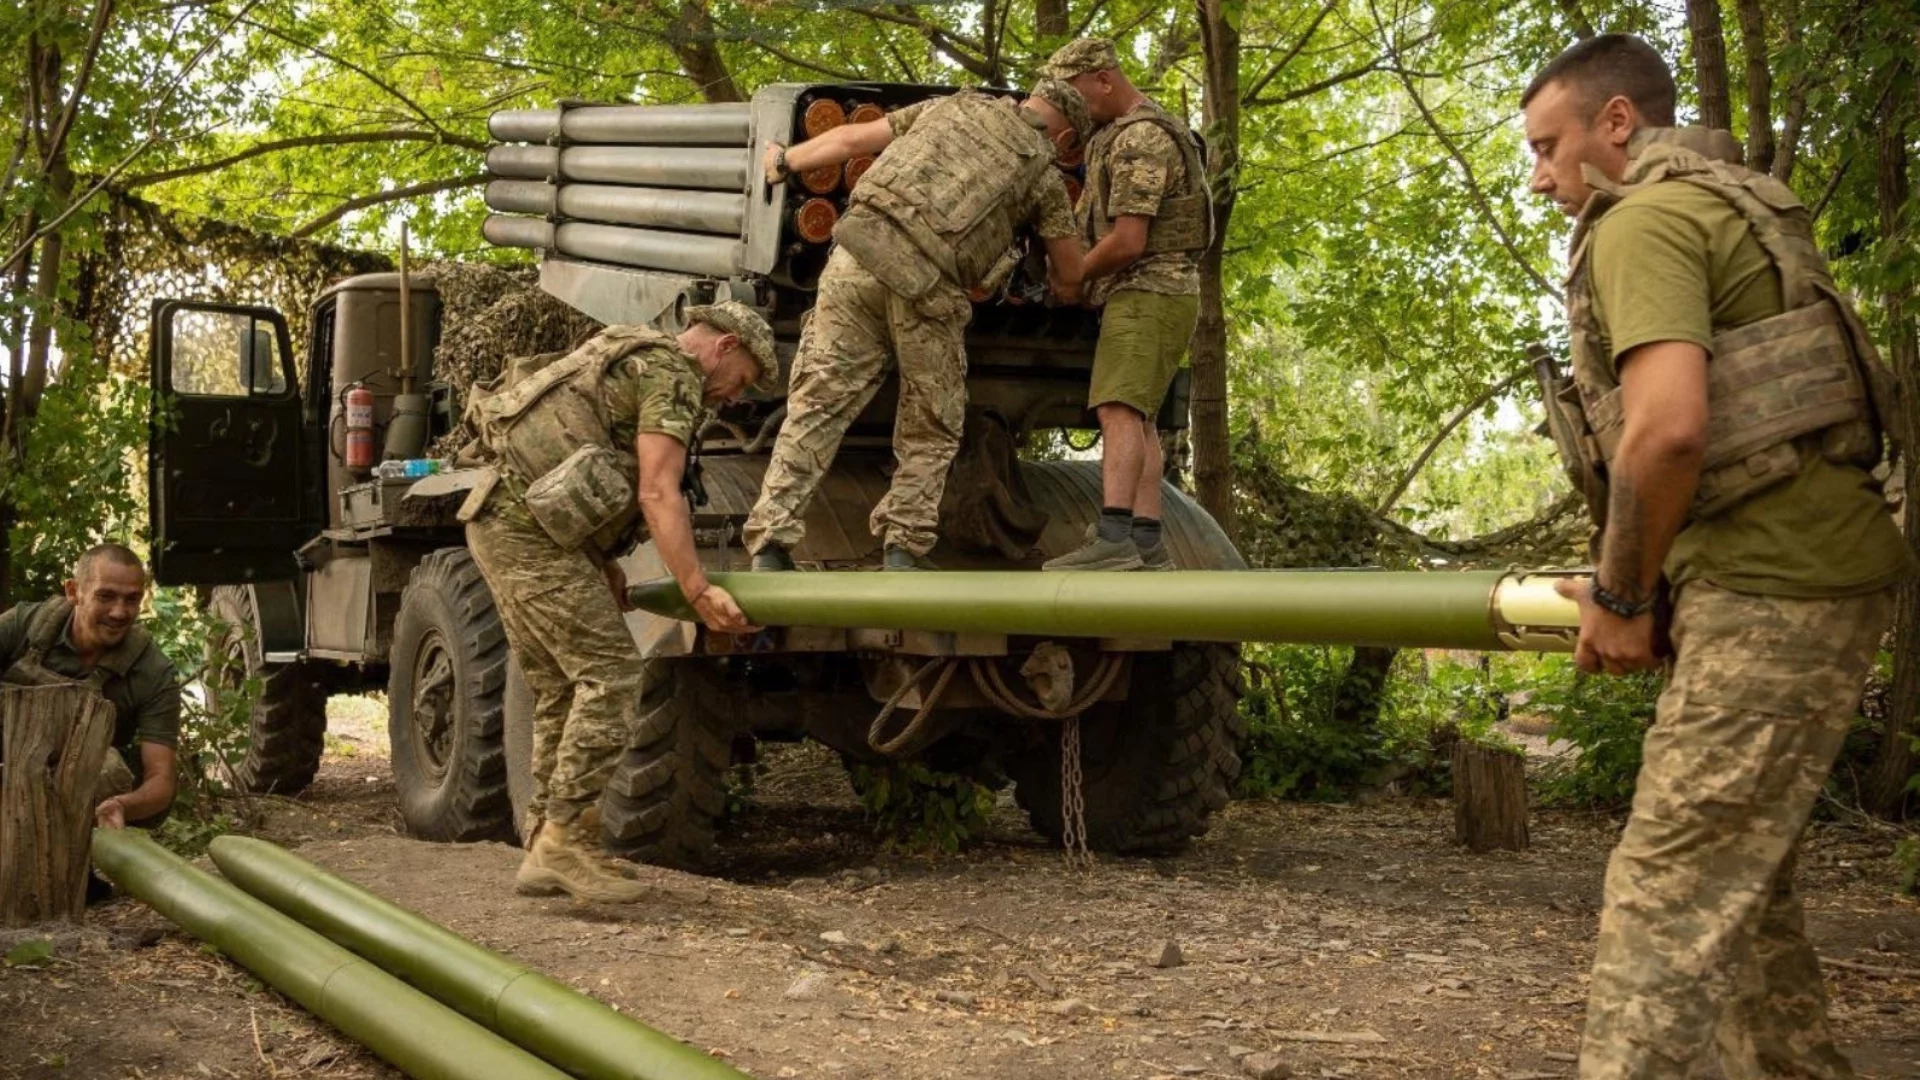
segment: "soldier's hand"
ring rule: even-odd
[[[96,825],[101,828],[110,829],[122,829],[126,827],[126,823],[124,806],[117,796],[102,801],[96,808]]]
[[[763,152],[763,172],[764,178],[769,186],[775,186],[786,180],[786,175],[779,169],[780,157],[785,148],[776,143],[768,141]]]
[[[1591,598],[1591,578],[1569,578],[1556,581],[1555,588],[1560,595],[1575,600],[1579,607],[1580,627],[1575,653],[1576,664],[1583,672],[1624,675],[1656,668],[1660,662],[1654,650],[1654,619],[1650,613],[1629,619],[1621,617],[1593,602]]]
[[[628,599],[627,582],[624,570],[617,560],[610,558],[601,566],[604,577],[615,598],[617,607],[624,613],[636,610]]]
[[[709,585],[693,602],[694,609],[708,628],[715,632],[735,634],[755,632],[760,628],[750,624],[735,600],[727,591],[716,585]]]
[[[1078,284],[1066,285],[1056,281],[1052,283],[1053,294],[1058,304],[1065,306],[1073,306],[1079,304],[1083,295],[1082,287]]]

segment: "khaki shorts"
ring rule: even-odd
[[[1197,319],[1199,300],[1198,295],[1167,295],[1134,290],[1124,290],[1114,293],[1105,304],[1100,338],[1097,346],[1088,401],[1089,409],[1112,402],[1127,405],[1149,419],[1157,416],[1169,388],[1185,357]]]

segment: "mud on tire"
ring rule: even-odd
[[[1167,653],[1136,654],[1128,699],[1089,710],[1081,723],[1083,786],[1089,847],[1099,852],[1160,855],[1176,851],[1207,830],[1209,816],[1227,805],[1241,766],[1239,754],[1247,731],[1237,706],[1242,690],[1237,649],[1226,645],[1182,644]],[[1011,755],[1006,763],[1015,781],[1015,797],[1036,830],[1057,844],[1062,838],[1061,757],[1057,726],[1047,725],[1043,739],[1028,753]]]
[[[243,678],[258,677],[261,689],[250,713],[248,748],[242,760],[229,762],[240,790],[252,793],[293,795],[308,787],[316,775],[324,749],[327,691],[322,671],[306,663],[266,664],[255,632],[252,593],[246,586],[221,586],[213,589],[209,610],[224,626],[221,636],[209,642],[209,670],[223,672],[221,677],[208,680],[207,691],[213,695],[237,688]]]
[[[489,589],[471,555],[463,549],[443,549],[429,554],[414,568],[395,619],[388,684],[392,766],[403,820],[410,835],[434,841],[471,841],[512,836],[502,733],[502,695],[508,660],[507,641]]]
[[[724,683],[698,660],[660,660],[651,664],[639,708],[640,717],[632,741],[615,768],[602,799],[603,841],[608,851],[640,862],[690,870],[701,869],[710,862],[719,824],[727,805],[726,775],[731,761],[731,733]]]

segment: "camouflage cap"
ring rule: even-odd
[[[1116,69],[1119,65],[1116,49],[1110,39],[1083,37],[1071,41],[1057,50],[1043,67],[1043,73],[1051,78],[1066,80],[1091,72]]]
[[[1062,113],[1076,133],[1079,143],[1084,146],[1090,137],[1093,127],[1088,107],[1083,96],[1069,84],[1054,78],[1042,77],[1032,88],[1029,95],[1047,102]]]
[[[760,376],[753,384],[755,389],[770,393],[779,391],[779,367],[772,331],[765,319],[750,307],[738,301],[726,300],[714,304],[693,306],[685,311],[687,324],[703,323],[725,333],[733,333],[758,363]]]

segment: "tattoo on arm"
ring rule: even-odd
[[[1598,580],[1612,593],[1628,603],[1637,604],[1644,602],[1649,594],[1647,569],[1644,564],[1647,544],[1645,505],[1637,485],[1629,476],[1615,474],[1610,480],[1607,527],[1603,539]]]

